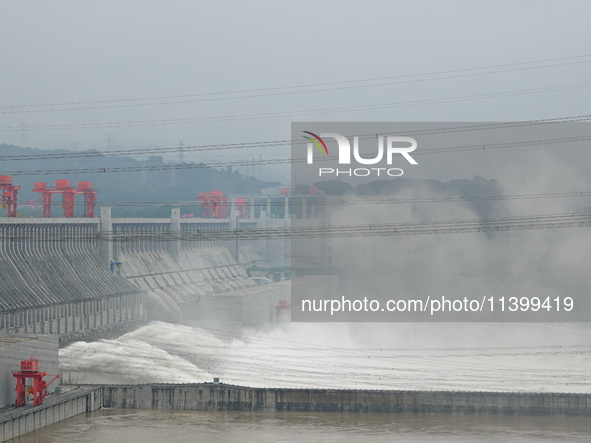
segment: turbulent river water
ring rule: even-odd
[[[64,372],[78,382],[96,383],[203,382],[219,376],[222,382],[250,386],[271,387],[517,391],[591,392],[591,357],[590,326],[582,324],[286,324],[264,329],[230,330],[155,322],[117,339],[75,343],[60,351],[60,364]],[[586,442],[591,440],[591,423],[588,418],[348,414],[328,414],[104,410],[86,416],[79,416],[22,437],[15,442],[101,442],[278,442],[314,441],[329,442],[371,441],[382,442],[397,440],[411,442]]]
[[[75,343],[60,351],[60,367],[73,382],[87,383],[206,382],[218,377],[225,383],[262,387],[292,387],[445,390],[591,392],[591,353],[590,326],[585,324],[445,324],[332,324],[290,323],[263,330],[247,329],[236,331],[154,322],[117,339]]]

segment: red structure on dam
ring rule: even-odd
[[[204,218],[227,218],[228,208],[228,197],[221,191],[212,191],[208,193],[200,193],[196,200],[200,200],[202,205],[203,215]]]
[[[94,217],[97,195],[97,191],[93,187],[92,183],[87,181],[79,182],[77,188],[73,187],[70,180],[56,180],[55,188],[48,188],[46,182],[36,182],[34,187],[33,192],[37,192],[42,194],[43,217],[51,217],[52,194],[62,194],[62,207],[64,211],[64,217],[70,218],[75,216],[74,210],[75,196],[78,194],[84,195],[85,201],[85,208],[84,217]]]
[[[33,395],[33,403],[35,407],[42,404],[44,399],[47,395],[47,389],[49,385],[59,377],[59,375],[55,375],[53,379],[48,383],[43,378],[47,376],[47,372],[39,371],[39,361],[32,357],[28,360],[21,361],[21,367],[19,372],[15,372],[11,375],[17,379],[16,386],[16,396],[15,407],[21,407],[26,405],[26,400],[28,395]],[[33,386],[27,387],[27,379],[33,379]]]
[[[12,176],[0,176],[0,191],[2,192],[1,197],[1,207],[7,209],[7,217],[17,217],[17,208],[18,204],[17,199],[18,191],[20,190],[20,186],[14,185]]]

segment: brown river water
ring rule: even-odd
[[[259,442],[386,442],[397,441],[414,443],[419,442],[587,442],[591,441],[591,419],[582,417],[515,417],[424,415],[368,414],[311,413],[161,411],[104,409],[88,415],[83,414],[12,440],[9,443],[140,443]]]

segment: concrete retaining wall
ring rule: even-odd
[[[29,406],[16,409],[11,409],[4,413],[0,414],[0,443],[30,432],[86,412],[91,412],[101,408],[103,400],[102,395],[103,392],[101,388],[82,388],[64,394],[51,396],[46,399],[43,405],[35,407]]]
[[[591,416],[591,394],[531,393],[408,391],[327,390],[321,389],[276,389],[252,388],[220,384],[205,383],[188,385],[167,385],[115,386],[104,387],[104,407],[138,409],[162,409],[216,411],[286,411],[309,412],[420,413],[459,414],[519,415],[542,416],[558,415],[573,416]]]
[[[418,413],[544,416],[591,416],[591,394],[472,392],[330,390],[318,389],[277,389],[255,388],[209,383],[185,385],[148,385],[90,386],[72,390],[64,394],[49,396],[42,406],[8,409],[0,415],[0,443],[82,413],[91,412],[101,408],[183,410],[208,411],[278,411],[311,412],[394,413],[414,414]]]

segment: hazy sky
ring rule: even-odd
[[[591,52],[590,3],[586,1],[288,1],[229,1],[201,2],[185,0],[23,1],[0,1],[0,92],[0,142],[45,148],[106,149],[108,137],[116,148],[155,146],[195,145],[290,139],[291,121],[496,121],[572,116],[589,113],[591,87],[492,98],[434,103],[421,101],[580,84],[591,80],[591,57],[493,69],[511,71],[490,73],[491,69],[424,76],[420,74],[587,55]],[[288,146],[253,151],[186,153],[188,160],[232,159],[289,157]],[[395,103],[380,109],[308,112],[312,110]],[[323,83],[332,84],[311,89],[341,89],[311,92],[309,88],[271,89]],[[334,84],[340,82],[385,78],[389,80]],[[67,106],[26,107],[22,105],[53,105],[67,102]],[[270,173],[279,176],[281,166],[270,166]],[[262,91],[219,94],[212,93],[258,89]],[[214,117],[220,121],[199,120]]]

